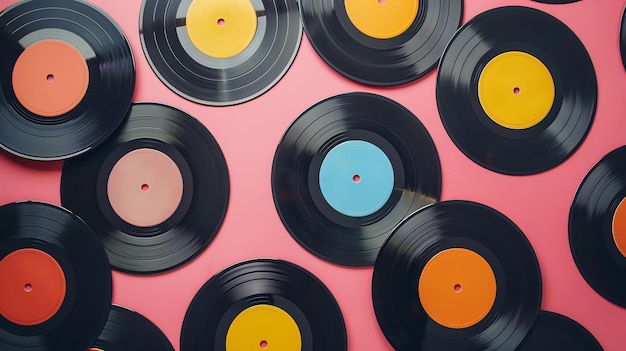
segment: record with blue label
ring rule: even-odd
[[[300,115],[287,130],[275,154],[272,173],[272,186],[275,204],[279,214],[288,231],[301,245],[320,258],[339,264],[353,266],[373,265],[380,248],[394,227],[404,218],[418,209],[439,199],[441,187],[441,169],[436,148],[428,132],[416,116],[400,104],[385,97],[369,93],[349,93],[331,97],[317,103]]]

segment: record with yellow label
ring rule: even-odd
[[[390,344],[397,350],[514,350],[523,340],[532,326],[540,307],[542,294],[540,268],[533,249],[523,232],[503,214],[487,206],[473,202],[456,200],[435,203],[412,214],[396,228],[380,251],[374,267],[372,282],[372,297],[377,321]]]
[[[0,224],[2,231],[0,238],[0,350],[7,351],[87,350],[96,339],[104,326],[111,307],[112,291],[112,278],[110,266],[102,244],[92,230],[77,216],[63,208],[50,204],[38,202],[17,202],[0,206]]]
[[[605,155],[587,174],[582,181],[571,206],[569,220],[569,241],[574,260],[583,277],[592,288],[606,299],[622,307],[626,307],[626,280],[623,279],[626,274],[626,147],[621,147]]]
[[[0,147],[9,152],[24,158],[44,161],[66,159],[88,151],[100,144],[113,133],[125,118],[134,93],[135,81],[135,68],[133,55],[129,44],[119,25],[101,9],[85,1],[65,0],[35,0],[18,2],[0,12]]]
[[[436,88],[436,94],[439,112],[447,133],[462,152],[480,166],[504,174],[521,175],[538,173],[556,166],[572,155],[585,138],[594,118],[597,100],[597,84],[593,64],[582,42],[565,24],[547,13],[527,7],[510,6],[493,9],[478,15],[465,24],[452,38],[441,59]]]
[[[321,58],[330,66],[345,77],[364,84],[379,86],[397,85],[416,80],[436,67],[447,43],[461,24],[463,12],[463,0],[300,0],[301,12],[305,30],[311,43]]]
[[[210,350],[223,351],[258,350],[295,351],[347,351],[347,339],[345,326],[342,314],[332,294],[320,280],[303,268],[287,261],[268,259],[255,259],[234,264],[220,272],[207,281],[194,297],[186,313],[182,326],[180,351]]]
[[[140,37],[144,53],[154,72],[168,88],[184,98],[197,103],[216,106],[234,105],[250,100],[264,93],[277,83],[288,70],[298,51],[302,34],[302,29],[297,0],[143,0],[140,15]]]

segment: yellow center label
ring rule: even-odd
[[[291,351],[296,351],[301,350],[302,342],[300,331],[296,322],[289,314],[280,308],[272,305],[261,304],[250,307],[246,309],[236,316],[228,329],[226,337],[226,351],[250,351],[254,350]]]
[[[478,84],[478,94],[481,105],[485,112],[494,122],[503,127],[511,129],[525,129],[534,126],[543,120],[551,110],[554,101],[555,93],[554,81],[547,67],[539,60],[533,56],[523,52],[511,51],[496,56],[486,65],[480,76]]]
[[[472,326],[479,322],[489,313],[495,301],[497,288],[495,276],[489,264],[483,257],[471,250],[460,248],[451,248],[438,253],[428,261],[420,276],[418,286],[419,297],[423,308],[430,318],[442,326],[458,329]]]
[[[403,33],[409,28],[416,18],[419,4],[418,0],[345,0],[344,2],[347,14],[350,20],[357,29],[368,36],[378,39],[387,39],[395,37]]]
[[[193,0],[187,12],[186,25],[188,34],[193,45],[204,54],[217,58],[229,58],[241,53],[251,42],[255,34],[257,26],[257,18],[255,9],[249,0]]]

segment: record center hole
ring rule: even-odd
[[[219,18],[217,21],[217,25],[220,26],[224,26],[225,24],[225,20],[223,18]]]
[[[515,87],[513,90],[513,92],[515,95],[519,95],[521,92],[521,91],[519,87]]]
[[[31,284],[30,283],[26,283],[24,286],[24,291],[28,293],[32,291],[32,289],[33,289]]]
[[[356,174],[352,177],[353,182],[355,183],[359,183],[361,180],[361,179],[360,175]]]
[[[458,293],[462,291],[462,286],[459,284],[455,284],[453,288],[454,288],[454,291]]]
[[[386,0],[378,0],[378,2],[380,5],[384,5],[386,2]]]
[[[260,348],[265,349],[268,347],[268,342],[266,340],[262,340],[259,344]]]
[[[53,74],[49,74],[46,76],[46,80],[49,82],[55,81],[54,80],[55,78]]]
[[[149,189],[149,185],[147,184],[142,184],[141,186],[141,190],[145,192],[147,192]]]

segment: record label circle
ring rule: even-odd
[[[481,105],[485,112],[494,122],[503,127],[511,129],[525,129],[535,126],[545,118],[552,108],[555,96],[555,84],[548,68],[537,58],[527,53],[519,51],[510,51],[498,55],[489,61],[481,73],[478,83],[478,94]]]
[[[370,215],[379,210],[388,200],[392,193],[394,182],[394,172],[392,164],[386,154],[374,144],[361,140],[350,140],[341,143],[330,150],[322,162],[319,172],[320,189],[324,198],[333,209],[347,216],[358,217]]]
[[[163,152],[148,148],[142,148],[131,151],[120,158],[113,167],[109,175],[107,183],[107,193],[109,202],[116,214],[126,222],[139,227],[146,227],[159,225],[169,218],[177,210],[183,195],[183,177],[175,162]]]
[[[420,275],[418,286],[419,298],[425,311],[431,319],[443,326],[456,329],[466,328],[475,325],[485,317],[493,307],[496,296],[496,278],[492,269],[486,260],[474,251],[462,248],[451,248],[439,252],[429,260]]]
[[[257,26],[257,17],[255,9],[249,0],[217,0],[211,1],[193,0],[187,12],[186,27],[190,40],[202,53],[215,58],[230,58],[240,53],[248,47],[255,35]]]
[[[419,4],[419,0],[345,0],[344,3],[348,17],[354,26],[363,33],[373,38],[380,39],[388,39],[393,38],[407,31],[416,18],[418,12]]]
[[[26,47],[13,66],[12,80],[13,90],[17,99],[24,108],[37,115],[45,117],[59,116],[72,110],[83,100],[89,84],[89,71],[86,61],[80,52],[71,44],[58,40],[43,40]]]
[[[612,224],[612,229],[613,239],[620,253],[626,258],[626,198],[624,198],[618,205],[614,213]]]
[[[65,298],[66,292],[66,280],[63,270],[57,261],[46,252],[31,248],[24,248],[12,252],[0,260],[0,275],[2,282],[0,286],[0,314],[9,321],[22,326],[31,326],[43,323],[48,320],[58,312]]]
[[[265,349],[281,351],[294,351],[301,350],[302,346],[302,341],[300,331],[296,322],[288,313],[279,307],[266,304],[259,304],[247,308],[238,314],[232,322],[226,334],[226,351],[251,350],[261,350]]]

